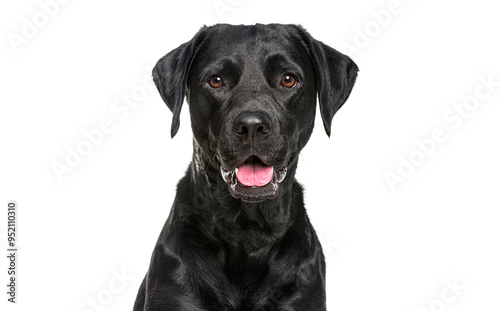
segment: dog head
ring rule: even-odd
[[[195,140],[201,147],[208,163],[220,169],[221,175],[233,196],[248,202],[258,202],[275,197],[290,168],[295,166],[300,151],[308,141],[313,129],[316,107],[316,98],[319,98],[321,116],[326,133],[330,135],[332,118],[347,99],[356,79],[358,68],[351,59],[319,41],[315,40],[301,26],[276,24],[268,25],[257,24],[252,26],[217,25],[203,28],[189,41],[161,58],[153,70],[153,78],[162,98],[173,113],[171,136],[175,136],[179,128],[179,117],[185,95],[190,106],[191,123]]]

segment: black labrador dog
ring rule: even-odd
[[[139,290],[134,311],[180,310],[184,311],[267,310],[325,310],[325,261],[319,241],[304,208],[302,186],[294,179],[299,153],[306,144],[313,130],[317,96],[325,131],[330,135],[332,118],[349,96],[359,69],[351,59],[312,37],[301,26],[276,24],[266,25],[257,24],[250,26],[217,25],[203,28],[188,42],[183,44],[160,59],[153,70],[153,78],[162,98],[173,113],[171,136],[177,134],[181,109],[185,95],[190,108],[194,150],[192,161],[185,175],[180,181],[171,211],[153,252],[149,270]]]

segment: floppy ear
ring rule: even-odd
[[[336,113],[348,98],[354,85],[357,76],[358,66],[347,56],[328,46],[321,42],[314,39],[310,36],[308,36],[309,53],[310,52],[316,74],[318,96],[320,105],[320,110],[325,130],[329,137],[331,133],[331,125],[334,114]]]
[[[188,76],[191,63],[196,54],[198,48],[204,37],[204,33],[202,28],[195,36],[192,40],[183,44],[160,59],[155,66],[152,73],[154,82],[163,100],[172,112],[173,116],[171,127],[171,137],[173,138],[178,131],[180,123],[180,114],[186,91]]]

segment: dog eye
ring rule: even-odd
[[[281,85],[282,85],[288,88],[292,88],[296,86],[297,84],[297,79],[291,75],[286,74],[282,77],[281,81]]]
[[[224,84],[222,78],[218,76],[214,76],[210,78],[208,82],[209,82],[210,86],[214,88],[219,88],[223,86]]]

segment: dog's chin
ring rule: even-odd
[[[248,166],[248,159],[245,163],[233,169],[226,169],[221,164],[220,169],[223,180],[227,183],[230,193],[234,198],[239,199],[245,202],[256,203],[275,198],[278,194],[279,187],[285,178],[287,173],[287,168],[285,167],[277,169],[273,167],[262,164],[258,164],[259,168],[253,168],[251,174],[245,174],[244,170],[248,170],[243,166]]]
[[[232,196],[237,199],[240,199],[245,202],[252,203],[257,203],[262,202],[266,200],[275,198],[278,193],[278,184],[273,183],[271,182],[264,186],[257,187],[255,186],[245,186],[238,182],[235,185],[231,184],[229,186],[229,190]]]

